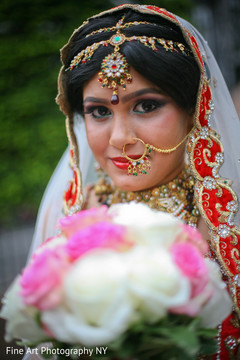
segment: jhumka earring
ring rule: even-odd
[[[95,162],[95,170],[98,176],[99,180],[97,184],[96,184],[94,188],[97,195],[102,194],[110,194],[112,191],[112,183],[104,170],[103,170],[98,162]]]
[[[128,160],[129,160],[128,171],[128,175],[130,175],[137,176],[138,174],[141,175],[145,175],[147,174],[147,170],[150,170],[151,168],[151,164],[147,157],[146,158],[146,154],[148,150],[147,146],[144,142],[144,141],[138,138],[134,138],[134,140],[140,141],[144,146],[144,150],[143,155],[139,158],[137,159],[133,159],[126,155],[125,149],[126,145],[126,143],[123,147],[123,149],[122,153],[124,157]]]
[[[110,39],[91,44],[91,45],[79,52],[72,60],[69,67],[65,71],[72,70],[82,64],[84,64],[91,59],[97,49],[101,46],[106,46],[110,45],[114,47],[113,52],[104,58],[101,64],[101,70],[98,74],[99,76],[98,80],[103,88],[106,87],[113,90],[111,99],[111,103],[115,105],[119,103],[118,90],[118,86],[121,86],[125,91],[126,87],[126,84],[131,82],[132,78],[129,72],[129,65],[126,58],[120,52],[120,45],[126,42],[136,41],[153,50],[158,51],[156,45],[159,45],[167,51],[174,52],[172,51],[180,52],[185,55],[190,55],[192,52],[181,43],[161,38],[142,36],[133,36],[127,37],[119,30],[142,24],[149,24],[156,27],[156,24],[145,21],[138,21],[123,23],[124,15],[116,25],[108,28],[102,28],[94,31],[87,35],[86,38],[96,34],[105,32],[116,31],[116,33],[110,37]]]
[[[147,157],[147,152],[149,155],[152,151],[152,150],[157,152],[162,153],[168,154],[174,151],[185,142],[188,137],[192,131],[194,129],[191,129],[189,133],[187,133],[185,137],[175,146],[173,148],[167,149],[161,149],[154,146],[150,144],[145,144],[144,141],[139,138],[135,138],[132,140],[136,140],[141,142],[144,146],[144,150],[143,154],[140,158],[136,159],[133,159],[129,157],[126,153],[125,148],[127,144],[124,144],[122,152],[122,154],[129,162],[128,171],[128,175],[132,175],[134,176],[141,175],[145,175],[147,174],[147,170],[151,170],[151,165],[150,161]]]

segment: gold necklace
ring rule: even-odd
[[[194,179],[190,172],[189,167],[186,165],[179,175],[169,183],[147,190],[132,192],[124,191],[118,188],[99,191],[99,185],[97,184],[95,188],[96,195],[100,196],[99,201],[109,206],[113,204],[133,201],[146,203],[150,208],[169,213],[183,220],[186,224],[195,225],[197,224],[200,214],[199,210],[198,210],[194,196]]]

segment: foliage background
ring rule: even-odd
[[[1,65],[0,88],[0,192],[0,227],[7,227],[34,220],[45,187],[67,144],[64,116],[60,112],[54,100],[57,93],[57,76],[60,68],[59,49],[66,43],[74,28],[78,27],[87,17],[124,2],[105,0],[67,0],[0,0],[0,30],[1,44],[0,53]],[[193,5],[192,0],[161,0],[159,1],[137,1],[137,3],[158,5],[188,19]]]

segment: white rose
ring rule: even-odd
[[[209,328],[214,328],[219,325],[223,321],[224,321],[228,315],[232,312],[233,304],[229,294],[226,288],[226,286],[221,277],[219,266],[215,263],[209,259],[205,259],[206,262],[209,268],[210,280],[209,286],[213,293],[212,297],[210,299],[201,311],[199,315],[201,319],[201,326]]]
[[[182,276],[180,270],[176,267],[171,258],[169,253],[163,248],[137,246],[127,254],[130,271],[129,288],[135,300],[135,305],[143,316],[143,318],[150,322],[157,321],[163,317],[171,307],[183,305],[189,300],[190,294],[190,286],[188,280]]]
[[[6,320],[6,330],[5,339],[8,343],[14,338],[26,339],[32,342],[41,342],[47,338],[46,334],[38,327],[35,319],[37,311],[31,307],[28,307],[23,304],[22,299],[19,294],[20,291],[19,276],[13,283],[8,290],[5,295],[2,301],[3,305],[2,309],[0,313],[0,317]]]
[[[133,319],[133,305],[127,291],[127,270],[123,259],[124,255],[120,253],[116,253],[110,250],[96,250],[85,256],[75,263],[73,267],[67,275],[65,281],[65,306],[59,308],[43,312],[42,320],[56,337],[57,339],[68,342],[73,343],[77,342],[87,346],[94,346],[104,344],[110,342],[126,330]]]
[[[119,224],[127,226],[129,229],[131,234],[130,235],[137,243],[146,244],[155,244],[158,246],[159,244],[163,245],[168,248],[174,241],[176,237],[181,231],[181,226],[179,225],[183,223],[178,219],[172,215],[162,212],[151,209],[145,204],[133,202],[125,204],[116,204],[112,205],[108,212],[114,216],[113,222]]]

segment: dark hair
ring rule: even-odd
[[[167,51],[161,46],[157,44],[158,52],[153,50],[136,41],[128,42],[127,41],[120,46],[120,52],[126,57],[129,64],[138,72],[150,81],[155,84],[178,104],[178,106],[189,113],[193,113],[195,108],[200,76],[200,71],[197,63],[193,55],[187,55],[174,51]],[[147,21],[152,24],[141,24],[132,26],[121,30],[126,36],[140,35],[153,36],[183,43],[189,50],[189,46],[186,42],[179,27],[166,19],[159,16],[142,14],[128,9],[125,13],[124,22],[143,21]],[[111,46],[100,46],[95,52],[90,60],[67,72],[67,97],[73,111],[82,112],[82,93],[83,85],[95,75],[100,70],[102,59],[113,51],[113,47]],[[68,52],[65,63],[67,68],[75,55],[83,49],[92,44],[100,41],[109,39],[115,32],[101,32],[90,36],[86,38],[86,35],[98,29],[115,26],[117,22],[122,18],[123,10],[115,13],[105,15],[99,18],[92,19],[78,32],[73,37],[70,50]]]

